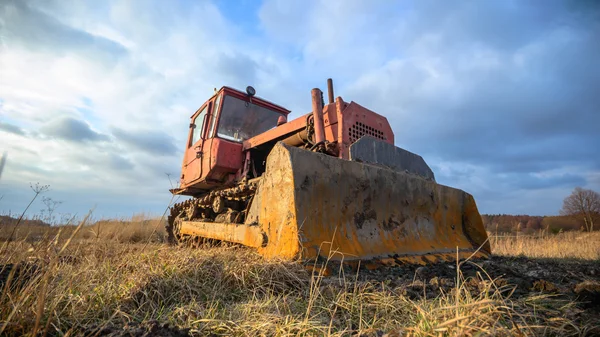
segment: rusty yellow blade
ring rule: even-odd
[[[259,253],[267,257],[314,259],[318,256],[340,260],[376,260],[384,262],[402,262],[423,263],[454,259],[458,254],[461,259],[472,255],[479,257],[490,255],[491,251],[479,212],[472,196],[464,191],[442,185],[415,175],[368,164],[345,160],[288,146],[278,143],[267,158],[267,166],[246,220],[246,225],[254,224],[261,227],[260,236],[266,236],[266,243],[258,248]]]

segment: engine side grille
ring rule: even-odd
[[[382,140],[387,140],[383,132],[379,130],[365,124],[361,122],[356,122],[352,127],[348,129],[350,143],[353,143],[365,135],[368,135],[375,138]]]

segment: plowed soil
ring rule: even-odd
[[[477,260],[464,263],[459,268],[467,289],[477,290],[481,282],[493,280],[496,285],[510,291],[512,298],[517,298],[535,293],[553,294],[576,302],[580,305],[589,308],[600,310],[600,261],[553,259],[538,259],[522,257],[509,257],[495,256],[486,260]],[[434,298],[444,291],[447,293],[456,286],[457,272],[456,263],[441,263],[425,266],[409,265],[379,268],[375,270],[361,270],[358,276],[357,281],[378,281],[391,288],[405,288],[405,294],[412,298]],[[345,268],[346,274],[353,271],[349,268]]]

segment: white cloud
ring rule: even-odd
[[[590,90],[598,86],[598,47],[592,43],[597,23],[562,2],[554,2],[541,10],[526,3],[511,5],[500,2],[470,3],[448,6],[435,2],[303,1],[267,0],[254,12],[241,19],[228,17],[228,11],[210,1],[186,2],[108,1],[104,2],[8,1],[0,5],[0,123],[3,149],[9,151],[9,160],[0,186],[26,186],[32,180],[50,184],[67,199],[64,208],[78,196],[90,195],[89,201],[114,199],[98,209],[108,216],[120,201],[125,205],[136,196],[169,201],[167,172],[177,178],[189,117],[218,86],[227,85],[238,87],[255,86],[259,95],[293,109],[293,118],[310,111],[310,89],[333,77],[337,94],[387,116],[396,132],[396,143],[424,156],[444,183],[471,191],[485,209],[496,210],[495,205],[505,205],[508,213],[530,207],[533,213],[553,212],[568,187],[548,188],[553,204],[548,207],[526,199],[534,194],[524,187],[567,181],[566,167],[576,167],[576,174],[587,179],[587,186],[598,189],[598,163],[591,158],[588,144],[599,141],[590,131],[599,99]],[[515,174],[523,183],[523,189],[506,183],[500,172]],[[0,206],[15,209],[24,199],[15,197],[11,203]],[[543,181],[530,176],[551,171],[551,177]],[[89,141],[74,142],[83,131]],[[564,117],[576,113],[584,122]],[[247,32],[241,27],[250,25],[260,28]]]

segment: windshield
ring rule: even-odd
[[[278,112],[250,103],[232,96],[225,96],[223,103],[217,135],[222,138],[235,141],[242,141],[253,137],[277,126],[278,118],[283,115]]]

